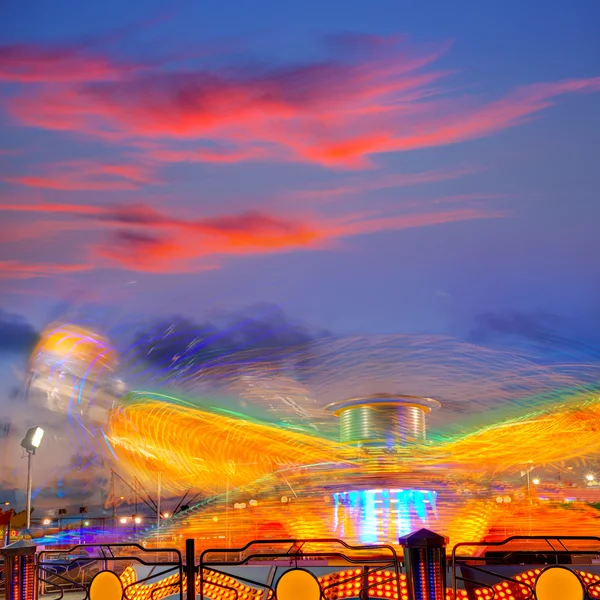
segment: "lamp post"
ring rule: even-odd
[[[66,516],[67,514],[67,509],[63,508],[58,510],[58,516],[59,516],[58,521],[59,533],[62,529],[62,518]]]
[[[157,491],[156,524],[156,532],[157,542],[160,543],[160,535],[161,513],[161,491],[162,475],[161,471],[158,471],[157,478]]]
[[[27,451],[28,455],[27,495],[26,502],[26,530],[30,530],[31,505],[32,483],[32,457],[35,453],[36,449],[39,447],[45,431],[39,427],[34,427],[29,429],[21,442],[21,446]]]

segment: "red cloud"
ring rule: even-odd
[[[18,261],[0,261],[0,279],[25,279],[75,273],[92,269],[91,265],[81,264],[31,264]]]
[[[440,119],[434,118],[419,131],[409,135],[398,136],[387,146],[386,151],[408,150],[425,147],[445,145],[482,137],[503,129],[520,124],[554,103],[555,98],[561,95],[578,92],[600,92],[600,77],[587,79],[571,80],[526,86],[518,89],[502,99],[479,108],[466,111],[453,120],[448,118]]]
[[[228,162],[266,157],[289,160],[306,160],[339,165],[359,164],[362,156],[386,142],[389,135],[387,126],[380,129],[385,133],[374,134],[371,130],[350,136],[345,132],[355,127],[355,121],[371,117],[400,101],[406,93],[414,100],[426,86],[439,78],[441,73],[418,74],[413,72],[436,58],[440,52],[411,57],[398,50],[390,58],[373,57],[353,63],[340,61],[272,71],[165,73],[160,72],[132,75],[117,81],[57,86],[17,98],[9,107],[13,114],[28,124],[51,129],[74,131],[139,143],[139,139],[183,138],[200,142],[196,152],[163,151],[167,161],[176,159]],[[160,159],[160,146],[153,153]]]
[[[131,64],[115,62],[104,56],[87,54],[75,47],[52,48],[35,45],[20,44],[0,46],[0,81],[6,81],[26,83],[90,81],[99,81],[119,78],[138,68]]]
[[[139,237],[126,232],[118,232],[109,244],[95,249],[97,254],[128,269],[155,272],[184,272],[207,268],[203,262],[208,256],[232,254],[257,254],[325,247],[340,238],[377,232],[435,225],[467,220],[501,217],[503,213],[473,209],[465,209],[438,213],[402,215],[391,217],[366,219],[360,216],[328,221],[291,220],[283,221],[253,213],[225,218],[235,220],[236,226],[232,228],[219,220],[210,223],[202,222],[196,227],[185,228],[171,234],[163,233]]]
[[[104,224],[112,232],[107,243],[92,245],[92,254],[96,257],[130,270],[158,272],[183,272],[209,268],[214,268],[214,264],[205,262],[216,256],[271,253],[326,246],[341,238],[381,231],[420,227],[467,220],[501,217],[505,215],[496,211],[473,208],[390,216],[352,215],[341,218],[313,218],[270,215],[254,211],[241,214],[191,220],[174,217],[145,206],[84,206],[59,204],[19,206],[20,205],[0,205],[0,210],[57,213]]]
[[[210,149],[182,150],[173,150],[157,148],[150,146],[145,146],[148,156],[157,161],[162,162],[202,162],[230,164],[245,161],[273,158],[275,157],[268,152],[266,148],[254,147],[239,149],[226,148]],[[137,145],[141,147],[145,145],[141,144]]]
[[[404,187],[446,181],[454,179],[479,172],[482,169],[472,168],[461,168],[453,170],[435,170],[422,172],[387,175],[365,178],[364,176],[354,177],[344,180],[340,183],[326,187],[296,191],[285,195],[291,199],[314,200],[319,201],[360,194],[371,191],[391,188]]]
[[[44,170],[48,173],[43,176],[19,176],[5,178],[5,181],[30,187],[69,191],[99,190],[103,191],[132,190],[139,189],[144,184],[157,182],[151,170],[145,166],[129,164],[105,164],[82,160],[45,165]]]
[[[339,59],[301,67],[270,70],[200,70],[182,73],[108,66],[99,59],[82,83],[77,77],[13,99],[7,108],[24,123],[49,129],[73,131],[146,148],[151,157],[169,162],[178,161],[232,162],[257,159],[270,160],[305,161],[331,167],[366,167],[373,154],[449,144],[474,139],[522,123],[553,103],[562,94],[600,89],[600,78],[572,80],[526,86],[497,101],[482,103],[476,98],[443,98],[442,71],[424,71],[445,49],[409,53],[405,46],[395,40],[351,38],[339,41],[345,54]],[[196,150],[183,150],[171,147],[177,139],[198,144]],[[28,179],[24,183],[38,185],[50,182]],[[76,71],[80,70],[79,55],[75,54]],[[17,55],[28,56],[22,49]]]
[[[22,204],[20,203],[10,204],[0,204],[0,211],[4,212],[49,213],[62,213],[72,215],[91,215],[102,214],[103,209],[100,207],[89,205],[62,204],[56,203]]]

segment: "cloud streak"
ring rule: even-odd
[[[232,165],[247,161],[301,163],[340,171],[373,168],[375,155],[453,144],[481,138],[528,121],[558,101],[560,95],[600,91],[600,78],[574,79],[524,86],[489,101],[463,92],[459,97],[447,81],[454,73],[435,67],[450,45],[413,47],[400,37],[340,36],[327,39],[327,54],[323,60],[292,66],[246,65],[223,68],[206,57],[197,69],[187,60],[185,70],[157,62],[144,65],[103,55],[98,48],[71,45],[54,48],[30,45],[0,47],[0,80],[12,84],[5,107],[17,122],[100,145],[104,159],[60,160],[3,177],[8,184],[41,190],[57,203],[3,203],[0,211],[29,214],[30,229],[4,226],[9,240],[41,244],[59,233],[64,240],[74,240],[82,264],[37,264],[8,260],[1,264],[0,277],[28,278],[69,273],[104,267],[156,273],[188,272],[219,267],[227,256],[255,255],[330,248],[347,237],[462,221],[503,217],[507,214],[480,201],[499,198],[494,194],[462,193],[397,204],[385,215],[369,197],[371,212],[323,216],[305,207],[347,197],[365,197],[380,190],[445,182],[481,171],[472,167],[440,169],[414,173],[381,173],[371,177],[342,174],[327,183],[295,191],[276,191],[268,203],[278,202],[279,210],[257,210],[255,201],[249,209],[215,216],[178,212],[176,195],[170,195],[164,208],[144,204],[89,204],[69,202],[64,198],[80,198],[77,192],[134,192],[166,183],[187,170],[172,167],[177,163]],[[302,202],[303,211],[291,210],[291,201]],[[104,158],[117,148],[119,158]]]
[[[480,172],[483,169],[473,168],[458,168],[460,169],[435,170],[411,173],[406,173],[364,177],[364,176],[348,178],[331,185],[285,193],[285,198],[308,200],[319,202],[337,199],[341,197],[354,196],[378,190],[415,186],[452,180]]]
[[[78,160],[74,161],[49,164],[44,167],[44,173],[40,176],[18,176],[6,177],[4,181],[29,187],[65,191],[103,191],[136,190],[145,184],[149,184],[158,182],[151,169],[143,165],[122,163],[116,164],[99,163],[88,160]]]
[[[22,47],[4,50],[3,77],[28,73],[16,81],[38,81],[43,76],[56,83],[31,92],[27,86],[6,105],[12,116],[25,124],[52,130],[77,132],[146,149],[148,156],[157,161],[231,163],[249,160],[307,162],[331,168],[362,168],[370,166],[374,154],[446,145],[480,138],[522,123],[554,104],[560,95],[600,90],[600,78],[576,79],[525,86],[508,93],[504,98],[486,102],[474,97],[453,97],[443,83],[449,72],[431,68],[449,46],[411,49],[402,39],[349,36],[333,44],[336,51],[328,60],[307,65],[278,68],[205,68],[183,72],[156,68],[140,69],[64,50],[50,51]],[[74,77],[62,79],[52,71],[55,57],[59,64],[73,62]],[[197,147],[185,151],[175,146],[183,140]],[[65,73],[66,65],[55,70]]]
[[[6,261],[0,261],[0,279],[28,279],[78,273],[89,270],[93,267],[87,264],[54,264],[26,263],[21,261],[11,260]]]
[[[104,55],[87,53],[75,46],[53,47],[31,44],[0,45],[0,81],[26,83],[66,83],[88,81],[101,81],[121,78],[140,67],[130,63],[114,61]]]
[[[78,219],[85,223],[91,221],[103,225],[108,234],[108,240],[89,246],[92,263],[116,266],[135,271],[165,273],[174,272],[188,272],[216,268],[223,256],[266,254],[304,249],[321,249],[329,247],[338,240],[362,234],[429,226],[468,220],[504,217],[502,212],[477,208],[463,208],[434,212],[424,212],[385,216],[376,213],[347,215],[335,218],[277,215],[256,211],[205,218],[188,219],[174,216],[144,205],[111,206],[56,204],[0,204],[0,211],[47,213]],[[21,277],[33,276],[28,270],[21,271],[15,266],[11,271]],[[74,266],[52,267],[60,273],[78,269]],[[85,270],[88,266],[83,264],[79,270]],[[39,273],[34,267],[31,273]]]

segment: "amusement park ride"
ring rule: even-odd
[[[90,446],[120,469],[152,488],[159,476],[164,494],[177,495],[191,488],[203,493],[201,502],[161,523],[159,539],[177,544],[193,536],[199,545],[212,546],[217,539],[233,545],[260,538],[339,538],[351,543],[397,543],[399,538],[423,527],[449,537],[451,543],[491,540],[513,534],[600,535],[600,516],[585,480],[586,467],[600,452],[600,397],[588,387],[567,386],[550,402],[539,402],[524,414],[515,408],[513,417],[465,431],[427,437],[426,420],[444,407],[436,399],[391,393],[374,393],[321,406],[322,419],[339,419],[339,434],[278,420],[274,422],[224,407],[214,400],[192,400],[156,392],[127,391],[117,376],[117,353],[104,337],[75,326],[60,325],[46,331],[30,360],[29,399],[50,411],[56,422],[67,419],[71,443]],[[535,474],[550,468],[582,478],[582,485],[575,487],[539,482]],[[146,532],[148,544],[155,543],[156,531]]]

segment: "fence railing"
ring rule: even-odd
[[[124,600],[133,600],[137,594],[131,593],[135,588],[152,580],[160,580],[175,575],[169,586],[183,600],[183,560],[181,552],[177,549],[165,548],[148,549],[136,543],[116,543],[114,544],[78,544],[66,550],[45,550],[38,553],[37,572],[41,590],[47,594],[57,594],[56,600],[62,599],[66,591],[81,591],[85,600],[89,599],[89,590],[92,579],[99,571],[112,571],[124,581]],[[125,570],[137,566],[151,567],[150,574],[140,578],[136,575],[128,578],[123,577]],[[151,597],[156,594],[157,586],[152,592]]]
[[[324,576],[318,579],[324,598],[337,597],[336,591],[340,589],[352,590],[355,597],[368,598],[371,591],[388,588],[402,589],[401,572],[401,562],[394,547],[390,545],[351,545],[339,539],[325,538],[308,539],[278,539],[253,541],[240,548],[214,548],[201,551],[198,568],[200,600],[205,600],[205,583],[223,590],[228,590],[231,596],[238,597],[238,583],[263,591],[265,599],[275,598],[278,575],[290,568],[307,567],[311,561],[319,560],[336,561],[338,567],[345,566],[347,570]],[[220,567],[240,567],[261,564],[271,564],[267,580],[263,581],[242,576],[238,570],[233,578],[230,572],[222,571]],[[193,553],[193,545],[186,550],[188,554]],[[187,598],[191,600],[195,597],[191,595]]]
[[[568,568],[579,579],[586,599],[598,598],[600,594],[600,573],[594,574],[589,570],[595,570],[590,561],[586,571],[578,558],[600,556],[600,537],[592,536],[512,536],[498,542],[466,542],[457,544],[453,547],[451,559],[452,596],[457,599],[457,586],[459,582],[463,584],[469,598],[476,597],[486,600],[498,600],[512,595],[523,600],[537,600],[536,582],[543,572],[552,567]],[[483,548],[487,550],[482,556],[459,556],[458,552],[464,547]]]
[[[92,580],[100,571],[110,571],[121,579],[125,600],[161,600],[169,596],[187,600],[225,598],[233,600],[250,591],[254,599],[275,600],[279,583],[292,571],[309,571],[317,582],[322,599],[347,598],[368,598],[413,596],[415,600],[446,599],[445,551],[437,558],[421,550],[410,556],[417,557],[406,570],[402,557],[392,545],[352,545],[334,538],[256,540],[239,547],[204,549],[196,556],[194,540],[186,540],[186,560],[177,548],[148,548],[136,543],[77,544],[67,549],[47,549],[38,553],[35,567],[41,591],[47,599],[60,600],[69,592],[79,592],[81,600],[89,600]],[[600,598],[600,562],[593,566],[591,558],[600,555],[600,536],[514,536],[499,542],[467,542],[456,544],[451,551],[448,597],[454,600],[504,600],[512,596],[524,600],[538,600],[538,583],[548,570],[564,571],[581,583],[583,598]],[[437,590],[418,574],[428,572],[428,562],[439,570],[441,584]],[[478,556],[462,556],[465,547],[482,549]]]

